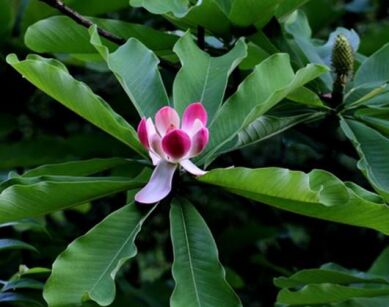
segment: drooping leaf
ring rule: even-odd
[[[135,131],[123,118],[113,111],[109,105],[101,98],[93,93],[87,85],[81,82],[76,80],[65,70],[60,62],[53,60],[46,60],[42,58],[28,58],[23,61],[19,61],[16,55],[12,54],[7,57],[7,62],[28,80],[44,92],[55,99],[62,104],[103,130],[129,146],[141,155],[145,155],[144,149],[139,142]]]
[[[115,52],[110,54],[108,48],[103,45],[95,27],[90,28],[91,42],[107,62],[109,68],[113,72],[131,100],[141,117],[153,117],[162,106],[169,105],[169,101],[158,67],[159,60],[154,53],[136,39],[131,38],[123,45],[118,48]]]
[[[92,300],[100,305],[105,306],[110,305],[113,301],[115,297],[115,275],[123,264],[128,260],[136,255],[137,249],[134,242],[138,233],[141,229],[143,223],[155,208],[140,208],[135,203],[127,205],[111,214],[84,235],[80,237],[70,244],[67,248],[56,260],[53,265],[53,269],[44,289],[44,297],[49,306],[55,307],[76,306],[87,300]]]
[[[208,159],[228,142],[235,138],[238,133],[277,104],[288,95],[308,82],[321,75],[327,69],[323,66],[310,64],[294,73],[289,61],[289,56],[286,54],[275,54],[257,65],[253,73],[248,76],[239,87],[236,93],[227,100],[221,109],[210,128],[210,141],[206,149],[202,154],[203,160]]]
[[[240,62],[247,54],[245,43],[241,40],[238,41],[233,49],[225,55],[218,57],[212,57],[208,54],[197,47],[192,38],[189,31],[175,45],[174,50],[180,59],[182,66],[181,70],[177,73],[173,88],[174,105],[180,115],[190,103],[197,102],[202,102],[207,110],[209,123],[211,122],[222,102],[225,90],[227,85],[228,77]]]
[[[349,287],[336,284],[309,284],[300,290],[294,291],[287,289],[282,289],[277,296],[277,302],[281,304],[298,305],[325,304],[340,302],[353,298],[385,296],[389,295],[389,287],[381,288],[373,288]]]
[[[23,249],[32,251],[37,252],[36,248],[33,246],[29,244],[19,240],[11,239],[0,239],[0,251],[11,250],[18,250]]]
[[[389,137],[389,108],[375,108],[371,107],[373,108],[367,108],[359,109],[354,113],[354,117],[360,121],[361,121],[380,132],[384,135],[388,137]]]
[[[379,196],[374,199],[378,201],[374,203],[372,197],[367,197],[362,193],[357,193],[331,174],[320,170],[314,170],[307,174],[302,172],[279,168],[263,168],[257,169],[236,168],[232,169],[225,169],[213,170],[198,178],[200,181],[222,187],[235,194],[281,209],[303,215],[336,222],[375,229],[389,236],[389,207],[384,203],[379,201]]]
[[[87,29],[65,16],[54,16],[39,21],[28,28],[25,35],[25,42],[28,47],[34,51],[38,52],[90,54],[97,53],[96,49],[90,44],[90,36]],[[177,39],[174,35],[158,31],[144,25],[129,23],[117,20],[96,18],[90,18],[91,21],[100,27],[124,39],[135,38],[142,42],[144,45],[162,55],[170,53]],[[103,43],[113,51],[117,47],[103,38]]]
[[[115,177],[79,177],[57,176],[43,176],[27,178],[19,177],[11,179],[2,183],[0,187],[0,223],[8,222],[28,217],[34,217],[71,207],[83,204],[96,199],[122,191],[140,187],[145,184],[145,178],[136,179]]]
[[[25,279],[20,279],[8,281],[3,287],[1,290],[4,292],[9,290],[22,289],[43,289],[43,285],[45,285],[41,282],[33,279],[23,278]]]
[[[347,285],[358,284],[381,284],[386,286],[389,285],[389,279],[369,274],[354,270],[348,270],[338,265],[331,263],[320,266],[322,267],[315,269],[306,269],[299,271],[291,276],[287,277],[279,277],[274,279],[274,284],[280,288],[298,288],[308,284],[322,284],[326,283]]]
[[[234,307],[241,306],[240,300],[226,281],[225,276],[225,272],[219,261],[217,247],[210,231],[205,222],[193,206],[188,201],[181,199],[174,199],[171,206],[170,216],[171,234],[174,256],[172,272],[176,285],[171,297],[170,305],[173,307],[179,307],[183,306],[192,307],[219,306]]]
[[[40,307],[44,306],[42,303],[23,294],[15,293],[11,292],[8,292],[4,293],[0,293],[0,303],[5,303],[3,304],[12,303],[21,303],[28,304],[28,306],[40,306]]]
[[[105,159],[94,159],[79,161],[73,161],[55,164],[43,165],[34,169],[29,170],[22,175],[24,177],[33,177],[46,175],[55,176],[89,176],[111,168],[132,162],[124,159],[118,158],[109,158]]]
[[[367,83],[378,82],[383,83],[389,81],[389,65],[386,59],[388,58],[389,54],[389,44],[386,44],[372,55],[368,59],[363,62],[357,71],[355,75],[354,82],[354,87]]]
[[[360,157],[358,164],[358,168],[362,171],[376,191],[387,201],[389,201],[389,161],[385,153],[389,153],[389,138],[384,136],[374,129],[358,121],[349,119],[341,119],[341,126],[346,135],[353,143]]]

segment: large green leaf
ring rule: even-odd
[[[27,177],[46,176],[48,175],[53,176],[87,176],[95,174],[108,169],[128,163],[132,163],[128,160],[117,158],[110,158],[106,159],[94,159],[79,161],[75,161],[53,164],[44,165],[28,171],[23,174],[23,177]]]
[[[210,231],[205,222],[193,206],[188,201],[180,199],[174,199],[172,203],[170,214],[171,234],[174,256],[172,271],[176,285],[171,298],[170,305],[173,307],[180,307],[184,306],[189,307],[222,306],[230,307],[241,306],[239,299],[225,280],[225,272],[219,261],[217,247]]]
[[[314,44],[311,37],[312,33],[308,20],[306,16],[302,11],[298,10],[288,16],[285,21],[284,24],[285,31],[290,34],[293,38],[291,45],[292,50],[296,49],[297,57],[301,60],[301,53],[304,59],[302,59],[305,63],[306,62],[321,64],[326,64],[319,52],[319,48]],[[319,77],[323,82],[327,91],[332,89],[333,78],[329,72],[326,72]]]
[[[199,101],[203,103],[208,113],[209,122],[211,122],[214,116],[221,105],[229,76],[236,67],[247,54],[246,46],[243,40],[239,40],[231,51],[222,56],[214,58],[197,47],[192,38],[189,31],[175,45],[174,50],[180,59],[182,66],[181,70],[177,73],[173,88],[174,105],[180,115],[190,103]]]
[[[78,12],[82,15],[93,16],[99,15],[115,11],[124,8],[128,8],[128,0],[90,0],[86,1],[74,0],[64,0],[63,2],[70,7]],[[28,1],[26,8],[22,17],[21,24],[22,31],[24,32],[27,27],[32,24],[47,17],[54,15],[58,15],[59,11],[51,7],[40,1]]]
[[[137,249],[134,242],[138,233],[141,229],[142,224],[151,213],[155,207],[140,208],[135,203],[127,205],[111,214],[87,233],[80,237],[70,244],[64,252],[58,256],[53,265],[52,273],[49,278],[44,290],[44,297],[49,306],[58,307],[79,306],[83,301],[92,300],[103,306],[111,305],[115,297],[115,275],[123,264],[129,259],[136,255]]]
[[[281,168],[263,168],[257,169],[236,168],[232,169],[225,169],[213,170],[198,178],[200,181],[219,186],[225,188],[231,192],[256,201],[299,214],[331,221],[375,229],[389,236],[389,207],[377,197],[373,199],[370,194],[365,193],[362,188],[352,189],[328,172],[318,170],[314,170],[307,174],[299,171],[293,171]]]
[[[235,138],[239,132],[265,113],[274,106],[291,93],[305,84],[319,76],[326,71],[325,66],[310,64],[294,73],[287,54],[275,54],[257,65],[253,73],[248,76],[239,87],[236,93],[229,98],[222,107],[210,129],[210,141],[206,149],[202,155],[203,159],[208,159],[228,142]]]
[[[389,44],[387,44],[377,51],[366,60],[362,64],[357,71],[355,75],[354,82],[354,86],[358,86],[362,84],[374,82],[381,82],[381,83],[389,81],[389,65],[387,59],[389,56]]]
[[[354,117],[359,120],[367,124],[371,127],[372,127],[386,136],[389,137],[389,108],[376,108],[370,107],[372,108],[363,108],[358,110],[354,113]]]
[[[276,15],[276,11],[278,7],[284,0],[263,0],[259,1],[255,0],[215,0],[215,1],[229,18],[231,22],[239,26],[243,27],[255,24],[260,27],[266,24],[270,20],[272,16]]]
[[[54,16],[39,21],[28,28],[25,35],[25,42],[28,47],[36,52],[67,53],[85,53],[89,54],[98,52],[90,43],[90,36],[87,29],[65,16]],[[90,20],[100,27],[124,39],[132,37],[137,39],[151,49],[162,55],[170,53],[178,37],[173,35],[158,31],[144,25],[129,23],[117,20],[94,18]],[[117,47],[111,43],[104,39],[104,43],[112,50]]]
[[[251,145],[269,138],[280,133],[281,133],[290,128],[301,123],[311,121],[319,118],[325,115],[323,112],[308,112],[295,115],[286,116],[268,115],[264,115],[259,117],[239,132],[236,139],[232,140],[232,143],[227,143],[223,151],[223,153],[241,148],[247,146]]]
[[[360,159],[358,163],[358,167],[364,174],[377,192],[384,197],[386,201],[389,201],[389,161],[387,158],[387,153],[389,153],[389,138],[384,136],[374,129],[358,121],[349,119],[341,119],[341,126],[346,135],[353,143],[358,152]]]
[[[157,111],[163,106],[169,104],[169,100],[160,74],[158,68],[159,60],[154,53],[136,39],[130,38],[125,44],[121,46],[113,53],[109,53],[108,48],[103,45],[95,27],[90,29],[91,37],[91,42],[96,48],[107,62],[108,66],[117,78],[136,108],[141,117],[153,117]]]
[[[83,204],[96,199],[125,190],[141,187],[145,182],[145,178],[135,179],[115,177],[79,177],[57,176],[30,177],[29,178],[17,177],[4,182],[0,185],[0,223],[8,222],[28,217],[35,217],[74,206]]]
[[[19,61],[16,55],[12,54],[7,57],[7,62],[11,65],[28,80],[41,90],[84,118],[103,130],[129,146],[140,154],[145,155],[145,151],[139,142],[135,130],[123,118],[113,111],[109,105],[100,97],[94,94],[90,88],[85,84],[76,80],[69,74],[61,63],[57,61],[34,57],[28,58],[23,61]]]

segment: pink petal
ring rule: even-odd
[[[192,130],[191,129],[194,124],[196,119],[198,119],[202,122],[205,127],[207,123],[207,113],[203,105],[199,102],[195,103],[193,103],[188,106],[183,113],[182,128],[186,131]]]
[[[200,176],[206,174],[206,171],[202,170],[199,168],[193,163],[188,159],[180,161],[180,164],[186,171],[196,176]]]
[[[168,156],[174,160],[177,160],[184,157],[189,151],[191,146],[191,140],[189,135],[184,131],[180,129],[175,130],[171,131],[163,137],[162,142],[162,147],[164,151]]]
[[[157,202],[161,200],[167,196],[171,190],[173,176],[177,166],[177,164],[173,164],[163,160],[161,160],[154,170],[154,171],[149,181],[146,186],[135,195],[135,200],[140,203],[149,204]]]
[[[148,149],[149,148],[148,135],[146,125],[146,119],[144,118],[142,118],[137,128],[137,131],[138,137],[140,141],[144,146],[144,147]]]
[[[190,152],[190,156],[192,157],[197,155],[201,153],[208,143],[209,139],[209,132],[207,128],[203,127],[202,126],[192,137],[192,146]]]
[[[176,110],[168,106],[162,108],[156,113],[155,118],[155,122],[157,130],[161,136],[163,136],[168,132],[174,129],[179,128],[180,123],[180,119],[178,114],[177,114]]]

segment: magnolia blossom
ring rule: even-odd
[[[154,203],[159,201],[168,195],[171,190],[173,175],[179,164],[187,171],[192,174],[198,176],[206,173],[190,161],[190,159],[200,154],[207,144],[209,139],[209,133],[206,127],[207,121],[207,112],[201,103],[192,103],[184,110],[181,127],[180,124],[180,118],[176,110],[168,106],[162,108],[155,114],[155,126],[151,118],[142,118],[137,130],[140,141],[148,151],[153,163],[156,167],[147,185],[135,195],[135,200],[141,203]]]

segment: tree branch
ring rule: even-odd
[[[94,24],[93,22],[79,14],[78,12],[67,6],[63,2],[59,0],[38,0],[56,9],[76,22],[84,27],[89,28]],[[126,43],[126,39],[124,39],[114,34],[99,27],[97,27],[97,32],[98,30],[99,35],[114,43],[118,45],[122,45]],[[160,62],[161,67],[171,71],[176,71],[176,66],[169,62],[165,61]]]
[[[76,22],[81,25],[87,28],[88,28],[94,24],[93,22],[82,16],[80,14],[64,4],[62,1],[58,0],[39,0],[56,9]],[[98,34],[110,41],[116,44],[120,45],[125,44],[126,40],[119,37],[112,33],[100,28],[101,27],[97,27]]]

